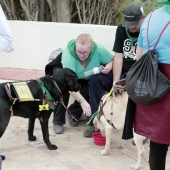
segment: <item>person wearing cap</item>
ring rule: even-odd
[[[118,25],[116,32],[115,40],[113,48],[113,50],[115,54],[113,65],[113,88],[117,87],[116,86],[115,83],[121,79],[127,78],[126,77],[127,73],[131,67],[136,61],[136,52],[137,42],[141,25],[145,17],[145,15],[142,6],[134,3],[131,4],[125,8],[124,13],[124,19],[122,24]],[[134,114],[135,107],[136,105],[129,97],[126,112],[133,112]],[[133,131],[131,131],[132,127],[127,127],[129,128],[124,128],[123,135],[123,139],[126,139],[127,133],[132,139],[133,135]],[[125,120],[125,124],[127,121],[127,124],[133,126],[132,124],[133,120],[131,117],[126,116]]]
[[[138,134],[146,137],[150,139],[149,163],[150,170],[166,170],[166,158],[170,141],[170,90],[161,100],[156,103],[148,105],[141,104],[137,104],[136,107],[134,119],[134,131]],[[170,80],[170,40],[169,36],[170,28],[170,0],[163,0],[155,4],[164,4],[166,5],[155,10],[148,15],[143,22],[141,26],[140,33],[138,38],[136,54],[136,59],[137,61],[150,50],[152,50],[156,43],[159,37],[160,37],[155,49],[158,54],[158,66],[160,71]],[[133,113],[128,113],[131,114]]]
[[[113,65],[113,84],[120,80],[120,79],[125,78],[126,74],[131,67],[136,61],[136,50],[137,42],[139,34],[141,24],[143,21],[145,16],[144,13],[142,6],[137,4],[130,4],[124,11],[124,20],[122,24],[118,25],[116,32],[115,40],[113,48],[113,50],[115,53],[115,55]]]

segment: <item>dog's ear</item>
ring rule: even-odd
[[[51,77],[52,77],[52,78],[57,84],[62,92],[64,92],[66,90],[67,84],[66,79],[65,81],[66,78],[64,69],[60,68],[57,68],[57,70],[56,68],[54,72],[53,70],[53,73]]]
[[[72,70],[68,68],[64,68],[66,76],[67,75],[73,76],[77,78],[78,78],[77,74]]]
[[[68,87],[69,91],[73,91],[77,92],[80,88],[80,86],[78,82],[76,77],[74,76],[69,76],[66,78],[67,84],[68,82]]]
[[[65,72],[65,75],[68,86],[69,91],[78,91],[80,88],[80,86],[77,80],[78,77],[75,72],[68,68],[64,68]]]

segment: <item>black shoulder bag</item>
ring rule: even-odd
[[[140,104],[152,104],[157,102],[164,97],[165,94],[169,91],[170,87],[170,80],[159,70],[158,65],[158,54],[155,49],[157,44],[163,33],[167,27],[170,23],[170,21],[168,22],[162,31],[157,40],[152,50],[151,51],[149,45],[148,32],[150,19],[153,12],[152,12],[148,21],[147,30],[148,51],[148,52],[141,57],[131,68],[128,72],[127,74],[126,81],[126,89],[129,96],[135,103]]]

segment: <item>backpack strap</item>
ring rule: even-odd
[[[147,36],[148,48],[148,52],[150,49],[150,48],[149,44],[150,46],[148,34],[150,21],[152,15],[154,11],[152,11],[149,17],[147,27],[147,34],[146,38]]]
[[[163,33],[167,27],[170,23],[170,20],[165,26],[161,32],[153,48],[154,51],[156,47],[158,43],[158,42],[160,39]]]
[[[158,42],[160,39],[163,33],[167,27],[170,23],[170,20],[165,26],[161,32],[153,48],[154,51],[156,47],[158,43]],[[150,45],[148,35],[149,25],[151,17],[154,11],[152,11],[149,17],[149,18],[147,26],[147,38],[148,46],[148,50],[150,50],[150,46],[148,45]]]

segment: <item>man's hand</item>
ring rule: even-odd
[[[116,84],[114,81],[113,86],[113,93],[116,94],[120,93],[120,94],[125,90],[125,86],[123,86],[116,82]],[[123,82],[126,80],[122,79],[122,83]],[[121,80],[120,79],[120,81],[121,81]]]
[[[112,69],[112,60],[111,62],[105,65],[105,67],[100,71],[104,74],[108,74]]]
[[[82,108],[83,112],[86,116],[91,116],[91,108],[88,102],[86,100],[84,101],[80,104]]]

